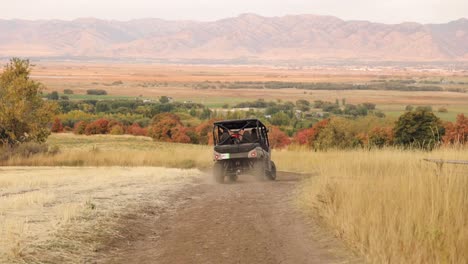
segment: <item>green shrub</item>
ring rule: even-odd
[[[99,89],[89,89],[88,91],[87,89],[87,94],[90,95],[107,95],[107,91]]]
[[[435,145],[439,143],[445,131],[440,119],[431,112],[423,108],[419,110],[407,112],[399,117],[394,128],[395,140],[395,144],[407,147],[414,147],[428,149],[432,149]]]

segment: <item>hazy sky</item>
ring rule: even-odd
[[[347,20],[355,19],[389,23],[397,23],[408,21],[427,23],[433,23],[446,22],[463,17],[468,17],[468,0],[326,0],[191,0],[0,0],[0,18],[9,19],[15,18],[28,19],[64,19],[68,20],[80,17],[93,17],[105,19],[128,20],[132,19],[153,17],[173,20],[180,19],[201,20],[206,21],[235,16],[242,13],[255,13],[266,16],[280,16],[288,14],[304,14],[333,15]]]

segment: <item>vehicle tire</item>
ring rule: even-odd
[[[253,173],[255,177],[259,180],[264,180],[266,175],[265,164],[266,163],[262,160],[264,159],[260,159],[256,161],[255,161],[253,165]]]
[[[236,174],[232,174],[234,175],[229,175],[229,181],[232,182],[236,182],[238,178],[238,175]]]
[[[276,179],[276,166],[274,162],[272,160],[271,163],[271,169],[267,174],[267,178],[272,181]]]
[[[216,162],[213,167],[213,174],[214,178],[217,183],[224,183],[224,167],[222,163],[220,162]]]

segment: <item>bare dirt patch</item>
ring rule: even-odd
[[[150,204],[140,210],[129,213],[119,221],[118,239],[110,240],[96,261],[104,263],[361,263],[358,259],[347,252],[340,242],[309,219],[300,211],[296,203],[297,189],[300,176],[291,174],[281,174],[276,182],[255,182],[248,176],[241,176],[239,182],[228,184],[214,184],[209,181],[201,181],[199,185],[185,188],[173,196],[172,206],[163,210]]]

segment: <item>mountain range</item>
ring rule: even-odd
[[[127,21],[103,20],[92,18],[82,18],[70,21],[56,20],[0,20],[0,57],[5,57],[84,58],[164,60],[171,61],[322,61],[413,61],[432,62],[445,61],[464,62],[468,61],[468,19],[464,18],[444,24],[423,24],[408,22],[397,24],[386,24],[363,21],[346,21],[330,16],[304,15],[293,15],[278,17],[265,17],[253,14],[244,14],[239,16],[210,22],[188,21],[170,21],[158,19],[143,19]]]

